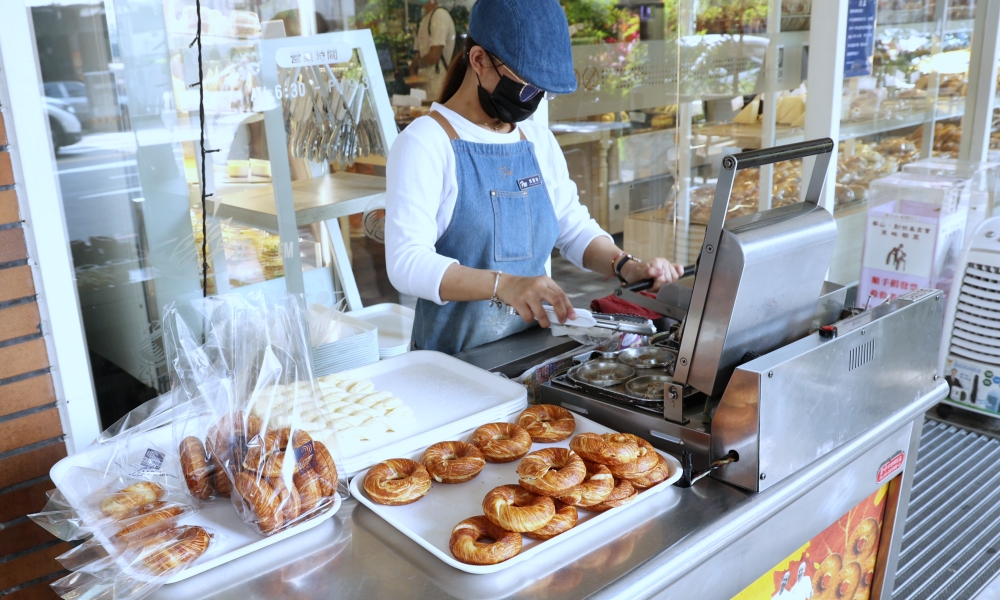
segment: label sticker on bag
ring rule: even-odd
[[[877,483],[881,483],[891,475],[898,471],[903,465],[905,461],[905,454],[903,451],[899,451],[879,467],[877,474]]]
[[[542,182],[540,175],[535,175],[533,176],[518,180],[517,183],[520,190],[525,190],[532,187],[540,186]]]
[[[168,475],[161,470],[165,459],[165,453],[152,448],[147,448],[142,456],[141,460],[137,465],[133,464],[130,470],[130,476],[138,478],[147,478],[151,476],[157,477]]]

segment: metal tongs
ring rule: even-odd
[[[619,332],[636,334],[649,336],[657,332],[652,320],[643,317],[621,314],[606,314],[594,313],[593,316],[596,322],[595,327]]]

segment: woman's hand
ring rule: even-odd
[[[522,319],[528,323],[537,320],[541,327],[546,328],[550,326],[550,322],[543,308],[542,301],[547,302],[553,307],[560,323],[577,318],[576,314],[569,299],[563,291],[549,276],[525,277],[502,274],[497,289],[497,297],[506,304],[515,308]]]
[[[654,282],[649,291],[656,292],[664,285],[681,278],[684,268],[680,265],[674,264],[664,258],[654,258],[647,261],[639,262],[632,260],[628,261],[621,269],[622,275],[630,284],[653,278]]]

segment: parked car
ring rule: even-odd
[[[91,109],[89,102],[86,85],[78,81],[63,81],[59,82],[45,82],[43,86],[45,96],[59,100],[74,108],[76,117],[83,123],[87,122],[91,117]]]
[[[78,143],[82,138],[82,128],[80,120],[76,117],[74,107],[56,99],[46,96],[44,108],[49,120],[50,130],[52,138],[53,148],[57,153],[61,147]]]

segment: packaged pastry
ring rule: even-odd
[[[316,437],[305,426],[329,415],[313,379],[307,335],[298,301],[290,294],[267,296],[258,293],[245,296],[234,294],[205,298],[184,306],[174,305],[167,310],[164,329],[172,379],[178,382],[175,398],[178,413],[173,422],[173,439],[178,448],[186,491],[195,503],[227,495],[243,521],[263,535],[273,535],[320,515],[334,504],[338,490],[347,491],[339,477],[340,448],[335,430],[311,427]]]

